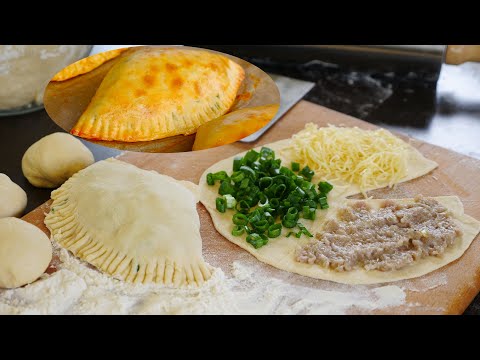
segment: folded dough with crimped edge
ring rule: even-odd
[[[225,56],[202,50],[175,48],[142,47],[130,49],[127,54],[119,59],[106,75],[87,108],[71,131],[73,135],[96,140],[133,142],[155,140],[177,135],[188,135],[196,132],[199,126],[226,113],[234,103],[238,91],[245,76],[243,68]]]
[[[54,240],[80,258],[95,266],[102,271],[124,281],[136,283],[159,283],[178,287],[193,284],[199,285],[210,278],[212,267],[203,261],[199,219],[196,209],[197,196],[179,181],[153,171],[147,171],[115,159],[108,159],[96,163],[74,175],[58,189],[52,192],[53,202],[45,220]]]

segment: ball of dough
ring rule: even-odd
[[[0,288],[16,288],[32,282],[39,278],[47,268],[52,258],[52,247],[49,239],[39,228],[25,221],[12,217],[0,219]]]
[[[10,180],[10,179],[7,175],[0,173],[0,218],[9,217],[13,217],[20,216],[26,208],[27,202],[27,196],[24,190],[19,186]]]
[[[25,153],[22,160],[22,169],[24,175],[33,186],[44,188],[54,188],[59,186],[77,172],[91,165],[94,161],[93,153],[80,141],[71,135],[66,133],[58,132],[44,137],[29,147]]]

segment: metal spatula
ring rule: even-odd
[[[275,117],[264,127],[258,131],[241,140],[241,142],[248,143],[257,141],[264,133],[280,119],[283,115],[299,101],[315,86],[315,83],[306,81],[299,80],[283,76],[269,73],[270,77],[274,80],[280,92],[281,101],[280,103],[280,107]]]

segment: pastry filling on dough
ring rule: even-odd
[[[291,145],[287,148],[295,161],[308,165],[311,169],[321,174],[327,179],[344,182],[348,184],[357,184],[364,195],[367,189],[383,187],[387,185],[391,187],[407,176],[410,150],[409,145],[383,128],[373,131],[360,129],[356,127],[346,128],[329,125],[328,127],[320,127],[310,122],[305,128],[293,136]]]
[[[316,234],[316,240],[306,245],[296,252],[296,261],[311,264],[317,264],[341,272],[359,269],[386,271],[398,270],[422,258],[430,256],[441,256],[462,234],[461,230],[453,220],[446,208],[435,200],[417,196],[413,204],[403,205],[391,200],[385,200],[379,209],[373,209],[363,200],[337,210],[337,219],[328,220],[325,224],[322,232]]]

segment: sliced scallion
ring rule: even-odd
[[[232,235],[235,236],[240,236],[244,234],[245,232],[245,226],[237,225],[235,225],[232,231]]]
[[[226,204],[226,200],[222,197],[223,198],[217,198],[216,201],[216,208],[219,212],[224,213],[225,213],[227,208]]]
[[[279,237],[281,233],[282,225],[279,223],[271,225],[270,225],[268,229],[267,236],[270,238],[274,238]]]
[[[255,233],[249,234],[246,239],[246,241],[252,245],[255,249],[257,249],[267,244],[268,242],[268,237],[262,234]]]
[[[327,194],[333,189],[333,185],[327,182],[321,182],[318,184],[319,190],[320,192],[326,195]]]
[[[226,202],[226,205],[227,209],[234,209],[237,203],[236,199],[231,195],[229,194],[227,194],[223,196]]]
[[[299,218],[314,220],[316,215],[316,210],[328,208],[327,194],[331,191],[332,185],[324,181],[319,183],[318,187],[310,182],[315,174],[308,166],[301,168],[300,163],[291,162],[291,169],[281,165],[281,159],[276,159],[274,150],[262,146],[261,151],[250,150],[242,157],[236,157],[233,161],[233,171],[230,176],[224,171],[207,174],[207,185],[215,185],[216,181],[221,182],[217,192],[222,196],[216,199],[217,210],[224,213],[229,209],[237,210],[232,219],[234,226],[231,235],[240,236],[246,233],[248,242],[256,248],[263,246],[268,243],[268,238],[280,237],[283,227],[291,229],[298,227],[301,231],[295,232],[291,231],[286,234],[287,238],[293,234],[298,238],[303,234],[312,237],[311,233],[299,222]]]

